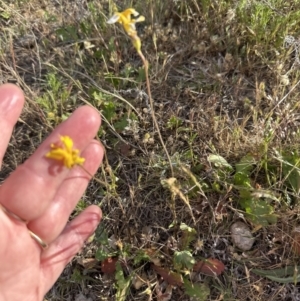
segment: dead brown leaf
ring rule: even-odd
[[[113,274],[116,270],[116,264],[118,260],[118,258],[116,257],[112,258],[110,257],[101,262],[101,271],[105,274],[109,274],[107,275]]]
[[[175,272],[170,271],[169,269],[154,265],[153,264],[153,268],[157,274],[158,274],[169,284],[176,286],[182,286],[183,284],[183,280],[181,275]]]
[[[162,292],[162,290],[160,286],[158,284],[155,289],[157,296],[157,300],[160,301],[169,301],[171,299],[172,295],[172,285],[168,285],[164,292]]]
[[[199,261],[194,265],[193,270],[196,272],[202,273],[207,275],[210,276],[218,276],[223,272],[225,268],[224,264],[220,261],[217,259],[212,258],[201,261]]]
[[[91,269],[97,265],[98,264],[98,260],[94,258],[80,258],[76,261],[86,269]]]

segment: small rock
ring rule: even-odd
[[[250,250],[252,247],[255,240],[248,226],[242,222],[237,222],[231,225],[231,235],[233,243],[240,249],[244,251]]]

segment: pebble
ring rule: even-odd
[[[242,222],[239,221],[231,225],[231,235],[233,243],[235,246],[244,251],[247,251],[251,249],[255,240],[248,226]]]

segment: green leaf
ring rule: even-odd
[[[273,208],[267,201],[258,199],[259,198],[252,198],[248,199],[241,199],[240,202],[241,206],[243,207],[247,214],[247,216],[253,223],[264,226],[268,226],[269,224],[273,224],[277,222],[277,215],[273,214],[274,210]]]
[[[232,166],[221,156],[217,155],[215,155],[212,154],[208,156],[208,160],[209,162],[214,164],[217,167],[223,168],[231,170],[233,170]]]
[[[254,269],[250,271],[256,274],[267,278],[273,281],[275,281],[281,283],[292,283],[297,284],[295,283],[300,282],[300,274],[298,274],[299,269],[300,271],[300,266],[287,266],[287,267],[279,269],[270,270],[266,270]]]
[[[132,277],[131,276],[126,279],[124,276],[123,271],[119,262],[116,265],[116,277],[115,275],[116,281],[116,290],[117,288],[116,297],[116,301],[125,301],[126,298],[132,281]]]
[[[185,293],[189,296],[196,299],[198,301],[206,301],[210,294],[210,289],[204,284],[193,284],[189,281],[185,279],[184,280],[184,285]]]
[[[238,172],[242,173],[248,176],[249,176],[256,162],[253,156],[249,155],[245,155],[235,166],[237,174]]]
[[[112,73],[105,73],[104,76],[105,81],[110,83],[111,84],[116,88],[118,88],[120,83],[120,79],[116,77],[116,75]]]
[[[71,276],[71,280],[76,283],[81,283],[81,281],[82,281],[84,277],[81,273],[79,269],[75,268],[73,271],[73,272]]]
[[[184,223],[181,223],[180,228],[181,232],[182,230],[182,235],[180,239],[180,249],[183,250],[187,250],[191,241],[193,241],[196,237],[197,233],[195,229],[190,227]]]
[[[139,69],[138,67],[138,72],[137,81],[140,82],[144,82],[146,78],[145,71],[144,67],[140,67]]]
[[[289,155],[283,155],[282,168],[283,174],[286,179],[287,184],[293,189],[296,194],[299,194],[300,190],[300,168],[299,170],[300,164],[300,157],[297,153],[293,153]]]
[[[116,115],[116,108],[114,103],[110,101],[108,102],[103,103],[103,114],[107,120],[111,122],[111,121]]]
[[[234,176],[234,184],[241,187],[237,187],[237,189],[242,188],[252,188],[251,181],[247,173],[240,172],[236,172]]]
[[[148,254],[143,250],[138,250],[135,255],[134,258],[134,265],[138,265],[141,261],[150,261],[150,258]]]
[[[192,255],[189,251],[184,251],[178,252],[176,251],[173,256],[174,265],[175,269],[179,270],[186,269],[192,269],[194,265],[196,262]]]
[[[110,253],[102,247],[99,247],[97,251],[96,252],[95,257],[98,261],[102,261],[108,258],[109,256],[110,258]]]
[[[75,209],[75,213],[73,214],[78,215],[80,213],[88,206],[86,202],[81,199],[77,204]]]
[[[277,202],[280,203],[280,201],[276,196],[274,193],[274,192],[267,190],[258,189],[254,191],[251,194],[252,197],[259,198],[264,198],[272,200]]]
[[[175,129],[182,125],[182,120],[176,116],[174,115],[172,116],[171,116],[167,123],[167,128],[174,129]]]
[[[78,35],[76,27],[71,25],[67,25],[61,28],[58,28],[55,32],[58,37],[63,41],[68,42],[73,42],[78,40]]]
[[[115,129],[118,131],[116,132],[122,132],[128,125],[128,117],[126,116],[121,117],[118,121],[117,121],[113,124]]]
[[[0,16],[6,20],[9,20],[11,16],[11,14],[10,13],[6,11],[2,11],[0,14]]]
[[[101,223],[97,228],[95,232],[95,239],[98,243],[102,245],[107,246],[109,245],[108,235],[106,230],[105,229],[104,223]]]
[[[95,91],[91,92],[91,94],[93,98],[94,101],[95,99],[96,105],[97,107],[101,105],[103,102],[103,94],[100,92]]]
[[[252,188],[251,180],[249,176],[251,171],[253,167],[254,161],[253,157],[249,155],[247,155],[240,160],[240,162],[235,165],[236,169],[236,172],[233,179],[234,185],[238,186],[237,189],[239,190],[240,196],[243,199],[247,199],[251,197],[250,189]]]
[[[254,269],[253,269],[250,271],[258,275],[263,276],[282,277],[286,277],[294,274],[295,270],[296,270],[300,269],[300,266],[287,266],[284,268],[274,269],[270,270]]]

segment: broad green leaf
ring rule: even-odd
[[[216,167],[225,168],[230,170],[234,169],[232,167],[222,156],[216,155],[211,154],[211,155],[208,156],[207,160],[211,163],[213,163]]]
[[[128,117],[126,116],[122,116],[120,119],[113,124],[115,129],[116,129],[117,132],[121,132],[127,127],[129,123],[128,122]]]
[[[102,261],[108,258],[109,256],[110,258],[110,253],[102,247],[100,246],[96,252],[95,257],[97,260]]]
[[[241,199],[239,204],[243,207],[247,214],[247,217],[254,223],[263,226],[268,226],[269,224],[273,224],[277,222],[277,215],[274,214],[274,210],[273,208],[267,201],[258,199],[259,198],[252,198],[248,199]]]
[[[234,176],[234,184],[241,187],[242,188],[251,188],[251,181],[249,177],[246,173],[240,172],[236,172]],[[239,187],[238,188],[239,190]]]
[[[237,174],[238,173],[242,173],[249,176],[252,170],[255,163],[256,163],[254,157],[250,155],[246,155],[235,165]]]
[[[107,231],[105,229],[104,223],[101,223],[97,228],[95,232],[95,239],[99,244],[107,246],[109,243]]]
[[[189,281],[185,279],[184,280],[184,285],[185,293],[189,296],[196,299],[198,301],[206,301],[210,294],[210,290],[205,284],[201,284],[197,283],[198,284],[193,284]]]
[[[117,291],[115,297],[116,295],[116,301],[125,301],[126,298],[132,281],[132,277],[128,277],[127,280],[124,276],[123,271],[119,262],[116,265],[116,277],[115,275],[116,281],[116,285]]]
[[[287,266],[284,268],[274,269],[270,270],[254,269],[253,269],[250,271],[258,275],[263,276],[281,277],[285,277],[290,276],[294,274],[295,270],[299,270],[300,272],[300,266]]]
[[[189,251],[184,251],[178,252],[176,251],[173,256],[174,265],[175,269],[179,270],[186,269],[192,269],[194,265],[196,262],[192,255]]]
[[[11,15],[8,11],[2,11],[0,14],[0,16],[6,20],[10,19]]]
[[[291,277],[284,278],[280,278],[272,276],[271,276],[266,277],[273,281],[280,283],[292,283],[296,284],[296,283],[300,282],[300,276],[299,274]]]
[[[248,155],[239,160],[241,161],[235,165],[236,169],[236,172],[234,176],[234,185],[238,186],[239,187],[235,187],[239,190],[240,197],[243,199],[247,199],[251,197],[250,189],[252,189],[252,186],[250,177],[249,177],[254,164],[254,160],[252,156]]]
[[[300,266],[287,266],[287,267],[279,269],[270,270],[266,270],[254,269],[250,271],[256,274],[267,278],[273,281],[281,283],[292,283],[297,284],[295,283],[300,282],[300,274],[298,274],[298,271],[300,271]]]
[[[286,179],[286,181],[289,185],[295,192],[297,194],[299,194],[300,190],[300,168],[299,170],[300,164],[300,157],[298,153],[294,153],[290,155],[283,155],[282,168],[283,174]]]
[[[67,25],[61,28],[58,28],[55,32],[56,34],[60,39],[61,40],[65,42],[73,42],[78,40],[78,35],[76,27],[71,25]]]
[[[264,198],[272,200],[277,202],[280,203],[280,201],[272,191],[264,190],[258,189],[260,190],[256,190],[251,193],[251,196],[257,198]]]

